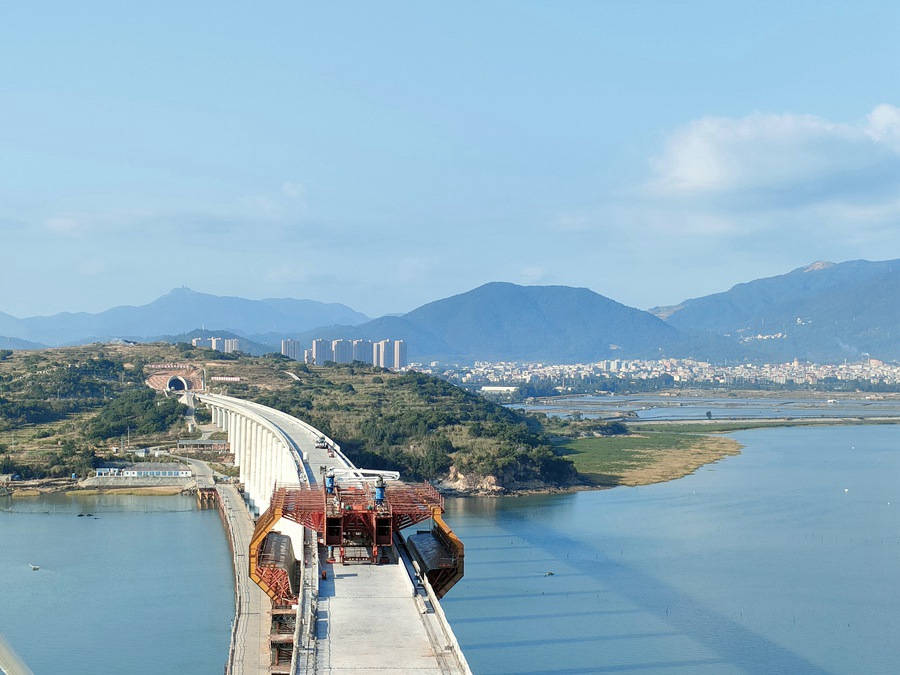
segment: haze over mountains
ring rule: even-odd
[[[520,286],[509,283],[493,282],[459,295],[429,303],[400,317],[385,317],[353,327],[335,326],[302,334],[299,339],[325,338],[382,339],[386,337],[408,341],[412,360],[486,360],[575,362],[622,357],[626,354],[648,358],[658,358],[660,348],[681,342],[680,331],[646,312],[625,306],[587,289],[561,286]]]
[[[686,301],[675,307],[660,307],[649,310],[680,330],[701,334],[722,336],[751,348],[763,359],[774,362],[796,358],[818,362],[837,362],[869,356],[885,360],[900,359],[900,317],[896,310],[900,297],[900,260],[874,262],[859,260],[838,264],[818,262],[783,275],[739,284],[725,292]]]
[[[117,307],[96,314],[84,313],[62,313],[51,316],[20,319],[0,313],[0,334],[50,346],[88,342],[116,337],[141,341],[156,337],[183,333],[202,328],[226,331],[245,336],[253,333],[297,331],[333,323],[358,323],[370,318],[342,304],[328,304],[311,300],[281,299],[251,300],[200,293],[181,287],[146,305]]]
[[[591,362],[613,358],[691,357],[709,361],[736,360],[780,362],[796,358],[823,363],[863,358],[900,359],[900,317],[894,310],[900,297],[900,261],[852,261],[839,264],[818,263],[778,276],[740,284],[727,291],[645,311],[628,307],[587,289],[561,286],[525,286],[495,282],[452,297],[431,302],[404,315],[372,319],[344,305],[292,299],[251,300],[198,293],[185,288],[176,289],[147,305],[118,307],[97,314],[71,313],[21,319],[0,312],[0,347],[22,349],[120,338],[147,341],[183,336],[201,328],[242,336],[255,352],[279,349],[280,339],[402,339],[408,342],[410,361],[541,361],[551,363]]]

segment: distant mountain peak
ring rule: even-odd
[[[591,362],[625,354],[636,358],[659,354],[662,348],[669,352],[680,338],[679,332],[646,312],[628,307],[588,289],[565,286],[522,286],[508,282],[490,282],[464,293],[426,304],[404,315],[402,329],[417,328],[421,337],[432,336],[434,346],[419,343],[416,347],[416,356],[427,356],[426,360],[469,361],[473,360],[542,361],[557,363]]]
[[[646,310],[653,315],[665,321],[674,313],[684,308],[685,304],[683,301],[681,304],[666,306],[656,306]]]
[[[774,362],[796,358],[822,363],[837,363],[846,358],[855,358],[862,354],[872,354],[887,360],[900,358],[900,315],[893,311],[900,297],[900,260],[874,261],[852,260],[836,264],[825,261],[819,261],[784,274],[736,285],[728,291],[686,301],[665,319],[672,325],[686,332],[718,335],[735,341],[754,352],[754,360]]]
[[[48,317],[33,317],[20,320],[0,315],[0,334],[51,346],[88,340],[94,341],[112,336],[133,339],[153,338],[163,335],[178,335],[202,325],[221,333],[227,332],[238,335],[265,333],[294,333],[320,326],[339,323],[355,325],[367,321],[369,317],[343,305],[309,300],[281,299],[251,300],[237,297],[212,295],[181,286],[147,304],[139,306],[119,306],[96,314],[82,313],[64,313]]]
[[[818,271],[830,268],[835,266],[835,263],[830,262],[826,261],[818,261],[811,264],[802,270],[804,273]]]

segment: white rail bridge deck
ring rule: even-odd
[[[291,664],[273,664],[272,606],[268,596],[248,577],[247,548],[254,529],[245,503],[236,503],[237,493],[233,488],[218,491],[231,528],[235,551],[237,608],[228,671],[235,674],[304,673],[370,675],[387,673],[464,674],[471,672],[429,582],[417,577],[409,560],[395,547],[389,564],[341,564],[320,560],[315,532],[287,520],[279,530],[290,536],[302,568]],[[331,441],[332,450],[314,447],[322,433],[298,419],[268,407],[232,397],[194,392],[189,396],[209,406],[215,423],[227,432],[245,490],[258,516],[267,510],[275,484],[317,483],[321,467],[354,468]]]

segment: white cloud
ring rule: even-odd
[[[269,283],[279,287],[289,286],[293,284],[303,284],[308,282],[315,277],[316,271],[309,265],[299,265],[295,263],[284,263],[270,266],[265,269],[264,276],[265,280]]]
[[[566,233],[583,232],[590,231],[594,226],[593,218],[588,213],[582,212],[569,212],[558,215],[551,223],[550,226],[552,230]]]
[[[781,114],[755,114],[740,119],[707,117],[692,122],[669,138],[661,155],[652,160],[653,177],[645,187],[645,195],[655,199],[691,201],[696,206],[735,209],[791,208],[824,201],[846,200],[860,202],[891,198],[900,183],[900,109],[885,103],[875,108],[864,123],[857,125],[836,123],[811,115]]]
[[[282,186],[282,192],[288,197],[293,199],[300,198],[305,198],[306,194],[306,187],[301,182],[295,182],[285,181]]]
[[[892,145],[896,150],[900,150],[900,109],[887,104],[881,104],[874,109],[868,117],[869,126],[868,133],[871,138],[876,141]]]
[[[88,259],[82,260],[78,266],[78,271],[81,275],[93,277],[101,276],[109,273],[113,270],[108,261],[101,259],[92,258]]]
[[[523,281],[527,284],[534,284],[543,280],[546,278],[546,271],[543,267],[537,266],[529,266],[520,270],[520,275]]]
[[[69,216],[52,216],[45,221],[46,228],[57,234],[70,235],[78,235],[83,229],[82,223],[76,218]]]
[[[397,265],[390,276],[397,282],[405,284],[414,283],[420,283],[427,278],[433,267],[433,261],[427,257],[421,256],[405,256],[399,260]]]
[[[589,213],[592,231],[582,236],[561,217],[550,230],[572,250],[586,250],[593,240],[606,257],[592,286],[607,296],[640,306],[635,299],[642,293],[654,304],[666,304],[724,289],[742,281],[785,272],[820,259],[841,261],[860,258],[882,260],[900,256],[900,108],[884,103],[853,124],[800,114],[755,114],[740,118],[700,118],[673,132],[651,163],[652,172],[636,192],[621,195]],[[639,280],[659,278],[664,274],[666,283],[647,294]]]

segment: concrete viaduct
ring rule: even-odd
[[[441,518],[443,500],[430,486],[401,483],[391,472],[373,472],[355,467],[342,453],[339,445],[305,422],[274,409],[233,397],[194,391],[184,394],[188,405],[208,407],[215,425],[226,432],[244,491],[229,483],[205,487],[216,491],[220,509],[229,526],[235,558],[236,612],[226,673],[242,674],[307,673],[370,675],[386,672],[436,674],[471,673],[438,600],[462,576],[463,546]],[[433,528],[405,538],[400,529],[428,519]]]

